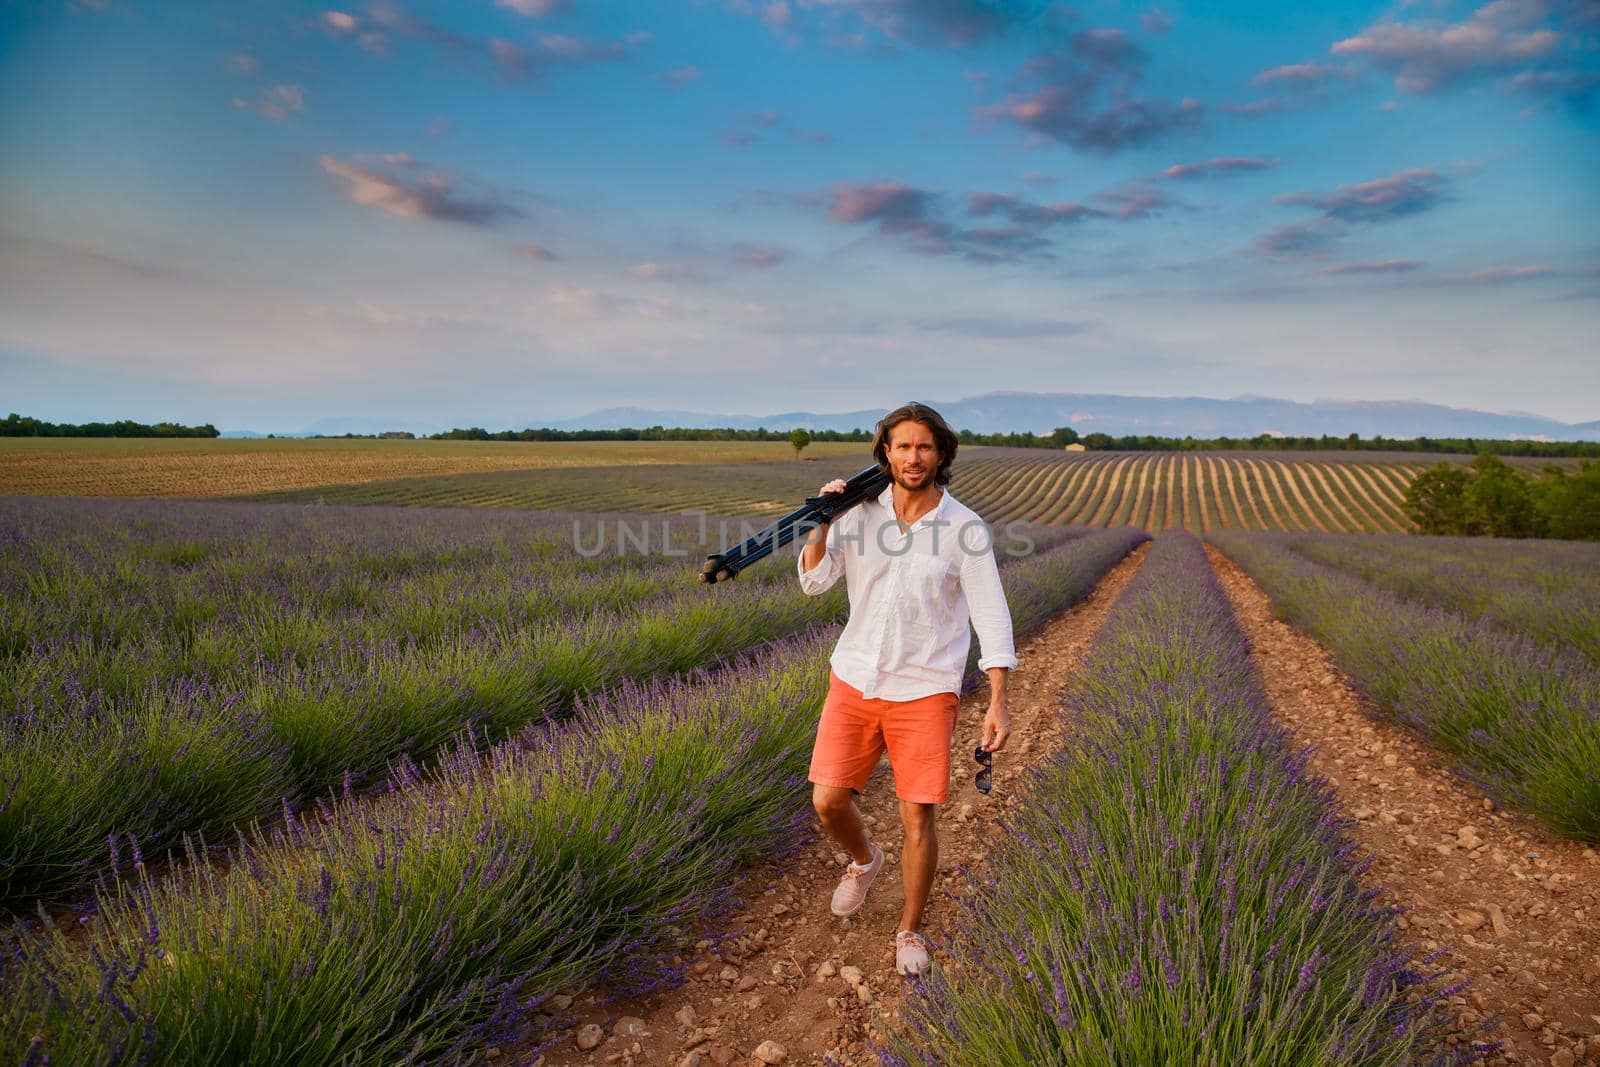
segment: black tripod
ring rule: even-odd
[[[792,542],[799,533],[807,532],[824,523],[829,523],[864,500],[878,495],[890,482],[890,474],[875,464],[850,478],[842,491],[807,498],[804,505],[755,534],[738,545],[710,555],[698,575],[699,582],[713,583],[734,579],[740,570]]]

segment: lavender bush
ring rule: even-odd
[[[1334,567],[1399,595],[1423,601],[1474,618],[1480,616],[1549,647],[1580,653],[1593,664],[1600,664],[1600,545],[1580,542],[1527,541],[1481,538],[1412,537],[1388,538],[1289,535],[1272,539],[1306,559]]]
[[[1600,675],[1585,657],[1545,647],[1483,619],[1475,620],[1390,593],[1350,575],[1310,561],[1269,539],[1221,533],[1213,542],[1265,589],[1279,615],[1323,641],[1355,685],[1389,713],[1458,761],[1460,769],[1501,802],[1534,814],[1562,833],[1585,840],[1600,840]]]
[[[1073,740],[1029,779],[1025,801],[990,854],[988,872],[971,884],[948,966],[915,986],[902,1011],[909,1025],[882,1053],[886,1063],[958,1065],[1105,1064],[1403,1064],[1428,1054],[1437,1037],[1430,1020],[1434,1003],[1396,943],[1391,910],[1374,906],[1328,786],[1306,769],[1306,757],[1275,724],[1225,596],[1194,537],[1176,531],[1158,537],[1143,567],[1109,617],[1071,696]]]

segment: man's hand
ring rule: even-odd
[[[1010,725],[1006,702],[1006,677],[1009,671],[1003,667],[989,667],[987,671],[991,694],[990,706],[984,720],[982,736],[982,747],[991,752],[999,751],[1005,744],[1010,734]]]
[[[1003,748],[1010,734],[1009,717],[1003,694],[992,698],[989,708],[984,718],[981,747],[990,752],[996,752]]]
[[[830,524],[825,522],[817,524],[808,531],[802,545],[807,547],[822,543],[826,537]],[[842,492],[848,487],[845,479],[834,479],[821,487],[818,491],[818,495]],[[814,559],[808,560],[808,569],[821,559],[819,552]]]

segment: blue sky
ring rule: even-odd
[[[1257,3],[1062,4],[1039,0],[475,0],[299,5],[77,0],[0,9],[0,407],[54,419],[172,418],[268,432],[344,415],[415,425],[522,426],[622,404],[748,413],[855,409],[998,390],[1411,400],[1588,420],[1600,410],[1600,1],[1573,0],[1292,5]]]

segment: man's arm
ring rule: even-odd
[[[964,540],[962,550],[961,581],[981,654],[978,665],[988,676],[991,693],[983,728],[983,747],[992,752],[1002,748],[1011,733],[1006,702],[1006,673],[1017,666],[1010,613],[991,546],[982,553],[967,552]]]
[[[982,740],[983,747],[992,752],[1003,748],[1010,734],[1009,717],[1006,702],[1006,679],[1009,672],[1007,668],[997,666],[986,669],[991,691],[990,706],[985,716]]]
[[[798,573],[801,586],[806,595],[819,596],[833,586],[844,570],[843,552],[838,543],[838,537],[831,523],[824,523],[810,530],[798,560]],[[844,490],[845,482],[837,479],[822,486],[818,495]]]

